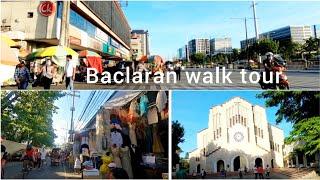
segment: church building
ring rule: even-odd
[[[190,153],[189,151],[190,173],[199,172],[203,169],[208,173],[214,173],[219,172],[224,169],[230,172],[238,171],[241,167],[242,171],[245,169],[253,169],[255,165],[264,167],[265,169],[267,165],[271,168],[284,166],[283,159],[284,134],[282,129],[280,129],[268,123],[265,108],[257,105],[253,105],[241,98],[236,97],[224,103],[224,104],[212,107],[209,112],[208,128],[202,130],[197,133],[197,148]]]

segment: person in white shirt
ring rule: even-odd
[[[46,151],[44,147],[42,147],[41,152],[41,162],[42,168],[46,163]]]
[[[79,174],[80,172],[81,166],[81,162],[79,158],[80,157],[76,157],[75,164],[74,165],[74,169],[75,173]]]
[[[76,69],[72,61],[72,57],[71,55],[67,55],[66,58],[66,63],[64,76],[66,77],[66,88],[69,90],[73,90],[73,82],[75,78],[75,75]]]

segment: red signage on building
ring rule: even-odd
[[[45,16],[47,17],[52,15],[55,11],[55,4],[53,2],[49,1],[41,1],[39,7],[39,9],[38,9],[41,15]]]

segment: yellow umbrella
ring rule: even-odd
[[[9,47],[16,46],[17,46],[16,42],[11,39],[9,39],[11,38],[6,35],[2,34],[1,35],[1,41],[5,42]]]
[[[19,62],[18,56],[17,56],[13,50],[14,49],[11,49],[5,41],[1,40],[1,57],[0,62],[1,60],[1,65],[5,65],[14,66],[18,64]]]
[[[50,46],[52,47],[48,47],[37,53],[36,53],[35,57],[43,57],[60,56],[65,56],[67,55],[78,56],[78,53],[73,50],[70,48],[63,46]]]

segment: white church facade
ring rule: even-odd
[[[209,173],[214,173],[219,172],[223,169],[231,171],[237,171],[240,169],[253,169],[255,165],[265,167],[269,164],[269,167],[283,167],[283,156],[284,134],[282,130],[268,123],[265,110],[262,106],[254,105],[238,97],[236,97],[224,103],[224,104],[212,107],[209,111],[209,115],[208,128],[205,129],[197,133],[197,148],[189,153],[190,173],[195,172],[200,172],[202,168]]]

